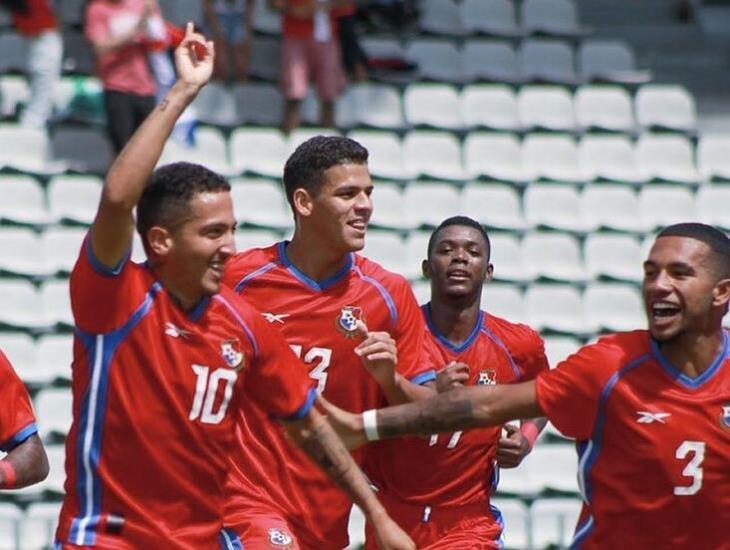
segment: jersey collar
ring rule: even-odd
[[[673,366],[662,353],[657,342],[652,337],[650,340],[651,349],[653,355],[663,369],[673,378],[688,388],[696,389],[712,378],[717,371],[719,371],[724,361],[727,359],[730,352],[730,338],[727,332],[723,331],[723,346],[719,353],[710,366],[703,373],[696,377],[692,377],[688,376]]]
[[[426,323],[430,331],[443,346],[455,353],[461,353],[471,346],[476,339],[483,326],[484,318],[484,312],[480,311],[474,327],[466,340],[460,344],[456,345],[439,332],[434,323],[431,314],[430,302],[421,307]]]
[[[286,250],[286,246],[289,241],[280,241],[276,246],[280,262],[291,274],[301,282],[313,290],[318,291],[323,291],[333,286],[343,279],[350,271],[354,262],[352,253],[347,254],[345,265],[332,275],[320,281],[316,281],[305,274],[294,265],[288,257]]]

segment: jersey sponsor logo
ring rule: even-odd
[[[720,425],[726,429],[730,429],[730,404],[722,406],[722,411],[720,419]]]
[[[639,418],[637,418],[637,422],[641,424],[650,424],[656,422],[666,424],[665,419],[669,417],[671,413],[656,412],[644,411],[637,411],[637,415],[639,415]]]
[[[268,532],[269,541],[272,546],[286,548],[293,548],[293,540],[292,536],[288,533],[279,529],[271,528]]]
[[[269,312],[262,312],[263,317],[271,324],[278,323],[284,325],[284,319],[288,318],[291,314],[276,314]]]
[[[191,332],[180,328],[172,323],[168,322],[165,325],[165,334],[174,338],[186,338],[192,334]]]
[[[496,385],[496,370],[481,370],[477,381],[477,385]]]
[[[226,363],[229,367],[238,370],[244,366],[244,354],[239,349],[239,340],[234,338],[226,340],[221,343],[221,355]]]
[[[339,332],[341,332],[345,337],[350,338],[354,337],[358,321],[364,321],[362,308],[355,306],[346,306],[341,309],[341,313],[336,320],[336,326]]]

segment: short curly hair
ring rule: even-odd
[[[491,243],[488,235],[483,225],[471,218],[464,216],[454,216],[443,220],[437,228],[431,234],[427,247],[427,256],[430,260],[431,255],[436,244],[438,234],[444,229],[451,226],[462,226],[474,228],[479,232],[483,239],[485,244],[486,256],[488,262],[490,260],[491,252]]]
[[[671,225],[664,228],[658,233],[657,238],[676,236],[695,239],[704,243],[710,248],[711,254],[711,261],[715,269],[717,276],[723,279],[730,278],[730,238],[722,231],[710,225],[696,222],[685,222]]]

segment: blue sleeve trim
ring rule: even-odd
[[[31,423],[2,444],[0,446],[0,450],[7,453],[22,443],[30,437],[38,432],[38,429],[36,423]]]
[[[101,263],[95,256],[90,241],[90,233],[86,235],[85,246],[88,260],[94,271],[103,276],[111,277],[118,276],[121,272],[131,256],[131,245],[120,261],[114,268],[110,268]]]
[[[436,374],[435,370],[431,369],[421,373],[409,379],[413,384],[420,385],[436,380]]]
[[[307,415],[313,406],[315,400],[317,396],[316,388],[311,388],[309,391],[304,403],[296,412],[289,416],[282,418],[283,421],[290,422],[300,420]]]

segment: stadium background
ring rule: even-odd
[[[296,145],[312,135],[337,131],[361,141],[371,151],[371,172],[377,181],[374,213],[364,253],[408,277],[420,302],[428,298],[428,285],[419,275],[429,231],[449,214],[464,213],[484,223],[491,234],[495,281],[484,290],[485,309],[513,320],[526,322],[542,332],[552,365],[600,333],[644,326],[639,290],[641,261],[657,228],[676,221],[699,220],[730,229],[730,122],[729,3],[663,0],[421,0],[419,21],[399,31],[365,29],[361,41],[370,57],[412,61],[410,71],[375,70],[368,83],[351,85],[337,107],[338,129],[318,129],[315,97],[308,97],[303,106],[304,126],[287,137],[280,132],[281,102],[277,85],[279,19],[258,2],[250,83],[233,87],[209,84],[196,103],[201,124],[193,151],[169,142],[161,162],[193,159],[231,177],[240,248],[265,245],[290,235],[293,222],[278,182],[285,159]],[[111,149],[103,130],[100,87],[93,75],[93,58],[81,30],[83,0],[56,0],[55,7],[62,20],[65,50],[64,75],[55,95],[55,115],[49,133],[19,128],[16,116],[28,98],[22,44],[0,11],[0,343],[31,391],[51,463],[51,476],[39,486],[0,494],[0,550],[46,548],[51,541],[63,489],[63,441],[71,420],[70,370],[72,321],[67,298],[68,276],[86,227],[91,223]],[[549,427],[532,454],[517,471],[503,472],[497,502],[505,517],[507,546],[511,548],[563,547],[569,542],[579,506],[574,447]],[[160,0],[165,17],[176,23],[203,19],[197,0]],[[353,514],[353,548],[362,539],[361,517]],[[138,260],[143,254],[137,241],[133,254]]]

